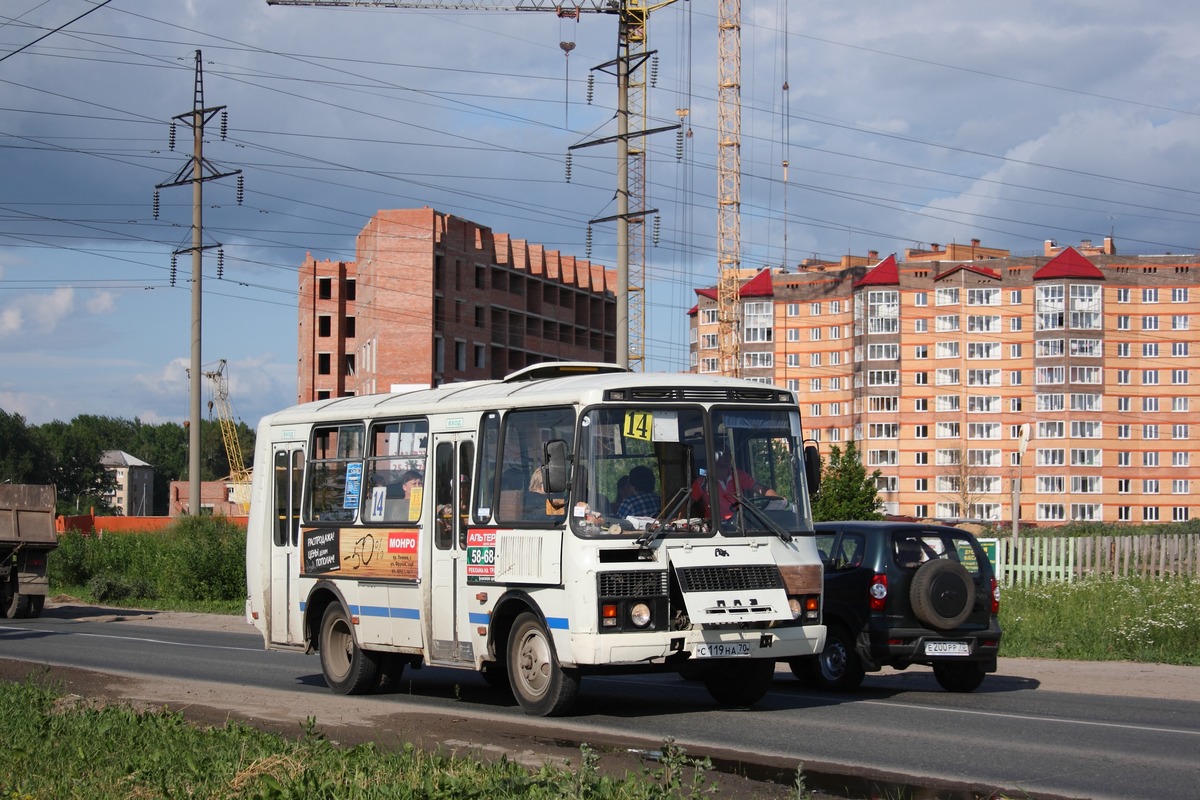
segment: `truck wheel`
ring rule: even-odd
[[[855,648],[854,639],[846,628],[839,625],[830,625],[827,630],[825,648],[816,656],[805,659],[802,666],[809,671],[809,680],[823,690],[833,692],[849,692],[859,688],[866,673],[862,661]]]
[[[914,615],[923,623],[934,629],[949,630],[959,627],[966,621],[975,604],[975,585],[971,576],[959,562],[946,559],[936,559],[927,562],[920,567],[913,578],[910,591],[910,599]]]
[[[710,694],[717,703],[723,707],[743,707],[752,706],[764,697],[771,687],[775,670],[775,659],[753,659],[729,660],[724,663],[716,664],[707,673],[704,679],[705,685]]]
[[[14,592],[4,606],[5,616],[12,619],[37,618],[43,610],[45,597],[41,595],[31,595]]]
[[[963,693],[975,691],[981,684],[985,675],[983,665],[977,662],[943,662],[934,662],[933,667],[936,680],[946,691]]]
[[[355,642],[352,623],[341,603],[333,602],[326,609],[322,617],[319,634],[319,646],[321,665],[326,682],[335,693],[348,695],[368,692],[377,685],[379,667],[376,654],[361,649]]]
[[[524,712],[536,716],[557,716],[568,712],[573,704],[579,687],[578,670],[561,668],[552,641],[545,627],[534,613],[525,612],[516,619],[508,643],[508,673],[513,694]]]

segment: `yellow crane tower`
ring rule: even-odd
[[[651,12],[671,4],[677,0],[472,0],[266,0],[267,5],[485,11],[546,11],[571,19],[586,12],[618,15],[618,58],[614,63],[618,83],[617,146],[617,214],[610,218],[617,223],[617,363],[638,371],[644,366],[645,210],[645,149],[641,145],[631,146],[630,142],[653,132],[645,130],[646,109],[644,68],[646,55],[648,17]],[[641,118],[641,130],[630,131],[630,117]]]
[[[220,359],[217,370],[203,373],[212,382],[213,399],[210,405],[210,412],[214,405],[217,413],[224,446],[230,470],[230,480],[233,485],[234,497],[243,513],[248,513],[251,475],[250,471],[245,468],[241,446],[229,399],[229,389],[225,369],[227,364],[225,359]]]
[[[717,236],[718,250],[718,357],[722,374],[733,377],[741,376],[740,337],[740,127],[741,123],[740,82],[741,41],[740,32],[741,0],[720,0],[718,15],[718,228]]]

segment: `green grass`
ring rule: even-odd
[[[1118,660],[1200,666],[1200,600],[1196,599],[1200,583],[1187,577],[1161,579],[1097,577],[1070,582],[1052,582],[1026,587],[1014,587],[1002,591],[1000,618],[1003,635],[1000,656],[1050,658],[1093,661]]]
[[[59,547],[48,555],[48,572],[52,594],[66,594],[95,604],[215,613],[241,613],[245,603],[245,530],[221,517],[184,518],[164,531],[93,536],[70,532],[60,537]]]
[[[35,674],[23,684],[0,684],[0,796],[5,798],[178,797],[279,799],[439,798],[588,798],[592,800],[639,800],[713,797],[720,789],[710,778],[711,762],[691,758],[669,739],[655,768],[620,776],[601,775],[599,754],[584,746],[577,770],[553,763],[534,770],[504,759],[488,762],[424,751],[407,742],[391,752],[370,744],[346,748],[333,745],[318,731],[312,718],[294,739],[263,732],[236,722],[217,728],[202,728],[188,723],[181,714],[167,710],[137,711],[122,705],[109,706],[71,696],[66,698]],[[795,796],[803,796],[799,777]]]

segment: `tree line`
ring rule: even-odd
[[[21,415],[0,410],[0,483],[54,484],[57,488],[58,514],[85,514],[92,508],[97,515],[115,514],[106,497],[115,485],[113,477],[100,463],[102,452],[118,449],[146,462],[154,468],[152,515],[167,515],[169,507],[169,488],[172,481],[188,479],[188,427],[179,423],[146,424],[137,419],[129,420],[104,416],[80,415],[69,422],[55,421],[39,425],[29,425]],[[201,480],[218,480],[230,475],[230,469],[218,421],[201,420]],[[240,420],[236,426],[247,467],[252,467],[255,432]]]

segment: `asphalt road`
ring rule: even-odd
[[[281,730],[297,731],[309,716],[342,741],[390,740],[507,756],[532,763],[577,755],[578,743],[587,742],[612,755],[650,757],[668,738],[723,765],[784,783],[802,763],[810,786],[843,797],[865,796],[883,786],[885,796],[899,796],[899,785],[940,789],[917,797],[970,797],[1001,789],[1010,796],[1092,798],[1194,798],[1200,783],[1200,668],[1001,659],[1001,672],[988,678],[977,693],[944,693],[925,669],[869,676],[864,690],[850,695],[827,695],[804,688],[781,666],[772,693],[752,711],[718,710],[702,685],[667,676],[587,677],[576,714],[567,719],[533,720],[472,673],[430,668],[406,671],[394,694],[349,698],[333,695],[324,685],[316,656],[263,651],[261,638],[238,618],[124,612],[86,607],[50,605],[38,620],[0,620],[0,658],[94,671],[118,695],[128,700],[206,711],[209,719],[232,715]],[[3,674],[13,676],[21,668],[10,664]]]

